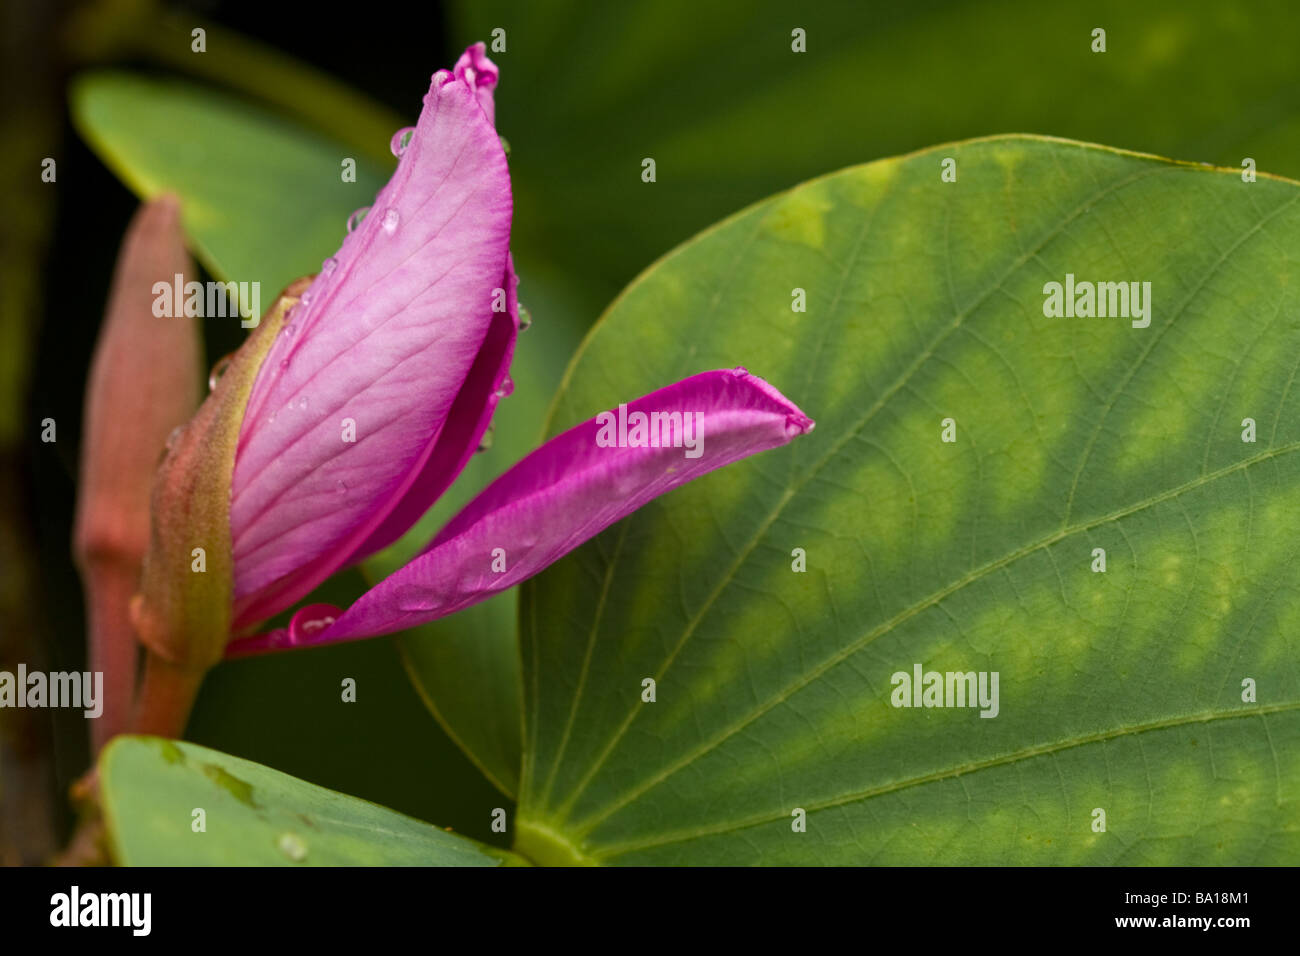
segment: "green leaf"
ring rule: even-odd
[[[522,863],[515,855],[448,832],[371,803],[318,787],[267,767],[192,744],[149,737],[116,737],[104,751],[99,766],[103,809],[113,857],[120,864],[154,866],[209,865],[387,865],[495,866]],[[203,810],[204,830],[195,833],[196,809]]]
[[[1273,38],[1300,29],[1300,8],[1283,0],[1263,0],[1248,16],[1229,3],[1207,6],[1176,0],[1101,0],[1084,6],[1023,0],[865,4],[858,0],[804,4],[794,11],[787,0],[672,0],[601,4],[569,0],[527,5],[507,0],[458,0],[450,6],[457,48],[505,29],[507,49],[488,53],[501,68],[496,118],[509,140],[517,209],[515,248],[520,253],[546,256],[564,273],[584,276],[598,308],[655,257],[737,208],[829,170],[954,139],[1012,131],[1057,135],[1233,166],[1252,156],[1264,170],[1300,177],[1300,59]],[[1092,29],[1107,29],[1107,53],[1092,53]],[[641,161],[656,159],[656,183],[641,182]],[[805,29],[807,53],[791,52],[793,28]]]
[[[513,589],[443,620],[408,631],[399,641],[408,672],[423,700],[444,728],[495,786],[512,799],[517,792],[521,757],[520,673],[517,634],[517,589]],[[490,482],[540,444],[547,410],[566,364],[579,343],[579,332],[570,307],[576,296],[561,280],[526,262],[520,262],[520,295],[532,317],[532,327],[521,333],[511,366],[514,392],[502,400],[494,416],[491,446],[475,456],[443,498],[398,542],[366,562],[365,569],[372,579],[380,580],[413,558],[446,522]]]
[[[389,140],[394,130],[406,125],[399,115],[321,70],[248,36],[195,16],[192,11],[178,12],[165,10],[154,0],[126,4],[103,4],[81,7],[68,16],[63,37],[74,60],[133,61],[144,58],[237,91],[253,99],[282,109],[301,121],[381,163],[389,162]],[[194,55],[192,32],[197,29],[204,31],[206,50],[202,55]]]
[[[72,86],[72,114],[80,132],[105,163],[143,199],[171,190],[181,197],[185,227],[204,266],[231,281],[260,283],[262,309],[294,278],[317,271],[323,259],[337,251],[346,232],[346,220],[352,211],[371,202],[391,171],[333,141],[256,106],[210,89],[174,80],[160,81],[112,71],[81,76]],[[342,162],[348,157],[356,158],[356,182],[343,182]]]
[[[646,863],[1242,864],[1291,862],[1300,854],[1300,673],[1297,669],[1300,451],[1299,321],[1300,184],[1063,141],[1013,136],[954,144],[841,171],[760,203],[689,242],[636,280],[584,345],[558,397],[552,431],[693,372],[742,364],[771,381],[818,422],[813,434],[696,482],[636,513],[525,586],[522,611],[526,730],[517,848],[535,861]],[[1151,282],[1149,328],[1123,318],[1047,318],[1044,283],[1081,280]],[[892,707],[895,673],[999,672],[999,709]],[[940,181],[942,158],[956,159],[957,182]],[[807,290],[807,313],[792,311],[792,289]],[[941,441],[943,419],[955,418],[956,442]],[[642,702],[643,679],[656,680],[656,702]],[[1246,678],[1257,682],[1258,702],[1244,700]],[[806,551],[807,571],[794,571],[794,549]],[[1256,422],[1256,442],[1242,441],[1247,417]],[[1106,549],[1106,572],[1094,572],[1096,548]]]

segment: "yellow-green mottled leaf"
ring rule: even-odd
[[[1300,184],[1056,140],[1013,137],[957,143],[832,174],[752,207],[696,238],[644,273],[614,305],[571,366],[551,421],[552,432],[694,372],[742,364],[771,381],[818,422],[812,435],[702,479],[637,512],[525,586],[521,616],[526,728],[517,848],[535,860],[614,863],[1277,864],[1300,858],[1300,588],[1300,389],[1295,381],[1300,344]],[[1070,274],[1082,281],[1150,282],[1149,317],[1048,317],[1043,287]],[[999,675],[998,707],[894,707],[895,677],[925,671]],[[957,182],[941,181],[942,158],[956,159]],[[807,291],[807,312],[792,311],[793,289]],[[642,699],[645,679],[655,680],[655,702]]]
[[[112,856],[119,864],[153,866],[223,865],[382,865],[499,866],[523,862],[515,855],[438,828],[377,805],[316,786],[270,768],[197,745],[151,737],[116,737],[103,752],[99,766],[102,802]]]

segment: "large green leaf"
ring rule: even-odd
[[[116,737],[104,751],[99,767],[103,810],[114,860],[125,865],[399,865],[495,866],[523,862],[513,854],[443,830],[379,806],[301,781],[271,768],[195,745],[155,737]]]
[[[182,198],[185,227],[199,257],[213,272],[233,281],[260,283],[262,309],[294,278],[317,271],[322,260],[339,249],[350,212],[371,202],[390,171],[352,150],[262,108],[208,88],[175,80],[162,81],[108,70],[82,76],[72,87],[72,111],[80,131],[108,166],[142,198],[172,190]],[[342,162],[347,158],[356,159],[356,182],[344,182]]]
[[[558,399],[552,431],[693,372],[741,364],[766,377],[818,421],[812,435],[691,484],[615,526],[525,587],[522,613],[527,725],[517,847],[535,860],[641,863],[1284,863],[1300,857],[1300,673],[1295,666],[1300,607],[1295,571],[1300,533],[1300,320],[1300,185],[1063,141],[1014,136],[961,143],[848,169],[760,203],[691,241],[644,274],[615,305],[576,359]],[[1124,318],[1047,318],[1043,284],[1065,279],[1151,282],[1152,321],[1143,329]],[[892,676],[919,663],[936,672],[998,672],[1000,711],[891,707]],[[942,158],[956,159],[957,182],[940,181]],[[792,289],[807,290],[807,313],[792,312]],[[941,441],[941,421],[955,418],[956,442]],[[642,702],[643,679],[657,681],[657,701]],[[1258,682],[1258,702],[1243,701],[1245,678]],[[807,572],[794,571],[793,549],[806,549]],[[1257,440],[1242,441],[1244,418],[1255,420]],[[795,810],[807,811],[807,832],[795,832]]]
[[[795,6],[785,0],[631,0],[619,3],[459,0],[452,4],[457,45],[491,39],[494,27],[506,30],[506,50],[490,54],[502,69],[497,118],[516,151],[511,162],[519,211],[516,249],[550,258],[564,273],[583,275],[599,307],[657,255],[743,205],[831,169],[959,138],[1013,132],[1052,134],[1233,166],[1252,156],[1262,169],[1300,177],[1300,59],[1278,38],[1300,29],[1300,7],[1285,0],[1265,0],[1247,7],[1171,0],[1101,0],[1081,5],[1028,0],[836,0]],[[642,183],[640,164],[646,156],[657,161],[657,182]],[[1092,53],[1093,29],[1107,30],[1107,52]],[[792,29],[806,30],[806,53],[792,53]]]

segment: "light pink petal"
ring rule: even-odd
[[[396,541],[426,512],[461,473],[481,442],[505,389],[519,327],[516,291],[518,282],[511,263],[503,280],[506,311],[495,313],[486,339],[454,403],[432,453],[415,482],[381,525],[342,564],[351,565]]]
[[[291,316],[261,369],[247,407],[232,484],[231,521],[235,569],[235,626],[237,630],[291,605],[387,531],[384,523],[404,501],[427,498],[428,469],[458,459],[485,409],[458,408],[460,420],[473,422],[441,442],[453,405],[478,400],[492,404],[485,384],[496,372],[474,369],[487,342],[488,367],[508,358],[513,318],[492,309],[507,274],[512,203],[506,159],[482,100],[495,80],[495,68],[466,83],[447,70],[435,74],[419,120],[391,180],[380,192],[364,221],[346,238],[333,266],[327,263]],[[348,420],[355,423],[355,442],[344,441]]]
[[[635,422],[634,413],[699,413],[700,456],[689,458],[686,447],[602,447],[597,437],[608,434],[605,413],[552,439],[491,484],[443,529],[420,556],[370,590],[346,613],[318,605],[302,610],[287,630],[231,642],[228,657],[298,646],[314,646],[399,631],[448,615],[520,583],[650,500],[712,470],[767,449],[779,446],[812,429],[814,423],[770,385],[742,369],[704,372],[626,405],[628,421]],[[504,550],[505,572],[493,569],[495,548]],[[688,427],[684,435],[691,440],[697,433]]]

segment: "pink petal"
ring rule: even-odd
[[[508,250],[512,206],[509,177],[503,150],[483,103],[495,81],[495,68],[480,67],[469,83],[444,70],[435,74],[418,123],[394,174],[359,227],[346,237],[333,267],[324,266],[266,359],[248,402],[232,484],[231,521],[235,568],[235,628],[244,627],[294,603],[372,542],[391,534],[384,522],[405,502],[426,500],[432,487],[427,470],[455,463],[493,401],[486,383],[509,356],[514,318],[492,310],[495,289],[512,286]],[[344,420],[355,421],[356,442],[344,442]],[[473,426],[446,424],[452,411]]]
[[[485,43],[479,42],[466,49],[453,68],[456,78],[474,88],[480,105],[490,123],[495,124],[493,91],[497,83],[499,74],[498,68],[486,55]]]
[[[314,646],[400,631],[452,613],[520,583],[650,500],[714,469],[787,442],[813,428],[813,422],[769,384],[741,369],[704,372],[626,405],[628,417],[637,412],[698,412],[702,454],[689,458],[685,447],[600,447],[603,414],[552,439],[501,476],[443,528],[423,553],[368,592],[348,611],[341,613],[318,606],[304,610],[287,630],[231,642],[228,657],[295,646]],[[493,571],[494,549],[505,549],[505,572]]]
[[[507,311],[495,313],[486,339],[454,403],[432,453],[413,485],[380,526],[342,564],[354,564],[396,541],[429,509],[460,474],[478,447],[492,419],[508,375],[519,327],[516,291],[518,282],[511,263],[503,280]]]

